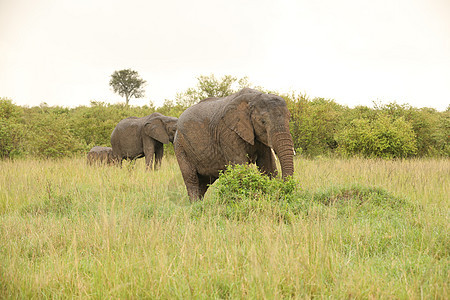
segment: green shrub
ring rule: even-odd
[[[249,165],[229,165],[225,171],[221,173],[215,185],[211,186],[223,203],[240,201],[246,199],[257,199],[265,196],[269,196],[275,200],[282,200],[289,197],[295,189],[295,181],[291,178],[289,178],[285,181],[279,178],[270,179],[269,177],[260,173],[256,168]]]
[[[400,105],[395,103],[390,103],[385,105],[375,104],[375,110],[380,113],[386,113],[394,119],[402,118],[409,123],[410,123],[414,132],[417,144],[417,155],[422,157],[425,156],[450,156],[449,147],[450,111],[440,112],[432,108],[414,108],[407,104]]]
[[[210,197],[206,197],[203,201],[199,201],[193,205],[193,216],[196,217],[205,213],[217,213],[230,219],[247,220],[260,214],[283,220],[288,221],[290,212],[287,210],[288,204],[293,198],[296,188],[296,182],[291,178],[284,180],[277,178],[271,179],[267,176],[260,173],[255,167],[248,165],[236,165],[230,166],[220,175],[218,180],[210,188]]]
[[[382,105],[375,103],[374,108],[359,106],[351,109],[340,105],[331,100],[320,98],[309,99],[306,95],[283,94],[291,114],[290,127],[296,153],[311,157],[322,155],[331,155],[336,152],[347,155],[362,155],[366,157],[379,157],[388,158],[418,156],[422,157],[429,156],[450,156],[450,137],[448,133],[450,128],[450,111],[439,112],[431,108],[414,108],[407,104],[403,105],[392,103]],[[382,144],[376,145],[377,141]]]
[[[410,123],[406,122],[402,117],[395,119],[384,113],[380,113],[377,118],[373,120],[367,119],[356,119],[350,122],[348,126],[336,135],[336,139],[339,145],[339,150],[346,155],[361,155],[365,157],[396,158],[400,158],[411,157],[417,153],[417,147],[414,132]]]
[[[437,129],[433,135],[436,140],[436,150],[439,155],[443,156],[450,157],[450,106],[446,111],[439,115],[439,121],[437,127]]]
[[[296,152],[308,156],[315,156],[329,154],[333,153],[337,145],[334,136],[340,129],[342,125],[343,116],[347,109],[333,101],[322,98],[315,98],[311,101],[304,95],[281,95],[286,101],[291,114],[290,125],[290,129]]]
[[[23,111],[21,108],[13,104],[11,100],[4,98],[0,98],[0,158],[11,158],[15,156],[20,155],[23,151],[22,143],[24,136]]]
[[[27,142],[25,146],[28,153],[37,157],[50,158],[64,157],[72,154],[80,153],[86,149],[86,145],[80,140],[76,138],[71,129],[68,120],[68,110],[66,111],[53,108],[49,108],[45,106],[41,106],[40,109],[33,109],[28,112],[26,118],[26,128],[27,126],[26,135]]]

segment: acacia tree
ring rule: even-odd
[[[125,97],[126,103],[128,107],[129,99],[133,97],[136,98],[140,98],[144,97],[144,92],[145,94],[144,88],[146,81],[139,77],[138,72],[131,69],[126,69],[122,70],[116,71],[111,75],[111,79],[109,84],[113,89],[114,92],[119,94],[120,96]]]
[[[224,97],[232,94],[236,92],[245,87],[251,87],[247,77],[244,77],[240,79],[236,77],[230,75],[226,75],[219,79],[212,74],[208,76],[201,76],[197,77],[198,82],[196,87],[187,89],[184,93],[178,93],[176,96],[176,100],[177,104],[188,107],[198,102],[203,99],[210,97]]]

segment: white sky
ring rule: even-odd
[[[0,0],[0,97],[9,97],[15,104],[33,106],[45,101],[49,104],[70,107],[89,104],[91,100],[115,103],[123,101],[122,97],[114,94],[109,86],[110,75],[116,70],[132,67],[148,82],[145,99],[131,99],[130,104],[139,105],[148,104],[150,99],[158,106],[166,99],[174,99],[175,94],[195,85],[197,76],[213,74],[220,76],[228,74],[240,77],[248,76],[251,83],[282,92],[294,91],[304,93],[311,97],[324,97],[349,106],[362,105],[372,106],[372,101],[408,103],[416,107],[433,107],[443,111],[450,103],[450,0],[272,0],[147,0]]]

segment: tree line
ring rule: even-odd
[[[32,107],[15,105],[11,99],[0,98],[0,158],[36,157],[53,158],[86,154],[88,150],[94,146],[110,146],[110,135],[117,123],[122,119],[132,116],[141,117],[156,112],[169,116],[178,117],[186,108],[207,97],[227,96],[245,87],[253,87],[265,92],[277,94],[285,99],[291,114],[290,127],[296,153],[306,157],[327,156],[359,156],[373,158],[450,157],[450,105],[444,112],[431,108],[417,108],[407,105],[374,103],[374,107],[360,106],[352,108],[337,103],[333,100],[321,98],[310,98],[306,95],[297,93],[279,93],[252,86],[246,77],[239,78],[228,75],[221,78],[210,75],[197,77],[197,86],[177,95],[174,100],[166,100],[159,108],[152,104],[142,106],[133,106],[92,101],[90,105],[71,108],[43,104]],[[173,148],[169,145],[166,153],[173,153]]]

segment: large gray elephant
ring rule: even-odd
[[[146,164],[147,168],[152,170],[154,157],[154,170],[160,167],[164,149],[163,145],[173,141],[177,126],[177,118],[173,117],[165,116],[159,113],[154,113],[141,118],[131,117],[121,120],[114,129],[111,135],[111,143],[114,155],[118,156],[120,165],[123,159],[134,160],[145,156]]]
[[[88,152],[87,157],[87,162],[89,165],[100,164],[114,165],[114,164],[118,163],[118,159],[114,156],[113,151],[111,147],[107,147],[95,146]]]
[[[228,164],[235,164],[256,163],[260,171],[272,177],[277,175],[277,170],[275,158],[272,152],[272,148],[280,161],[283,178],[293,175],[294,170],[293,159],[294,154],[292,137],[289,131],[289,121],[290,115],[284,99],[275,95],[262,93],[253,89],[245,88],[239,92],[224,98],[208,98],[192,106],[182,113],[178,120],[177,129],[174,144],[176,156],[191,202],[203,197],[209,185],[218,178],[220,170],[224,170]]]

